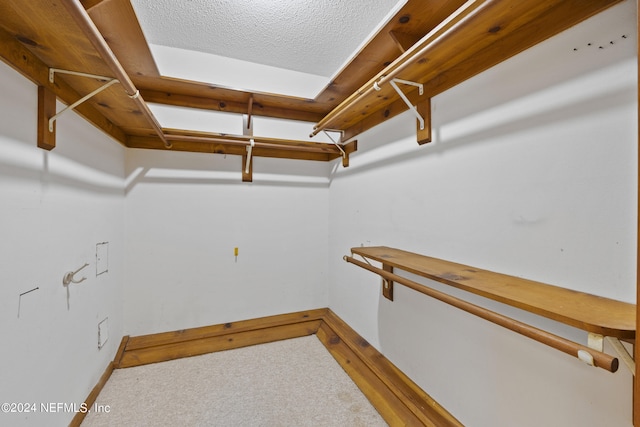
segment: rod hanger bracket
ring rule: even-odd
[[[381,276],[382,291],[382,295],[389,300],[392,301],[394,300],[393,296],[394,292],[394,283],[391,279]],[[383,261],[382,266],[383,271],[390,273],[394,272],[393,266],[386,264]],[[364,255],[358,254],[351,253],[352,258],[357,255],[365,261],[369,266],[374,267],[369,260]],[[346,258],[345,256],[345,261],[349,261]]]
[[[593,355],[587,351],[582,349],[577,351],[577,358],[583,362],[590,366],[595,366]]]
[[[617,352],[624,363],[635,377],[636,367],[634,358],[624,346],[618,338],[614,337],[607,336],[606,339],[613,349]]]
[[[252,173],[250,174],[252,170],[252,164],[253,150],[255,146],[255,141],[253,137],[254,134],[253,129],[253,122],[251,119],[251,111],[253,96],[251,96],[249,106],[249,110],[247,115],[243,115],[243,136],[250,136],[249,143],[246,147],[247,154],[245,167],[244,172],[245,180],[252,181]]]
[[[49,80],[52,85],[55,81],[55,73],[71,75],[96,79],[99,80],[110,81],[115,78],[86,73],[68,70],[56,68],[49,68]]]
[[[357,256],[356,255],[363,259],[369,266],[373,266],[368,259],[364,256],[360,254],[354,254],[352,250],[351,255],[353,257]],[[346,256],[342,258],[348,262],[348,260]]]
[[[389,82],[394,89],[412,112],[416,117],[419,122],[420,126],[419,125],[420,130],[424,130],[425,126],[425,121],[421,114],[418,111],[416,107],[411,102],[398,86],[397,83],[418,87],[419,91],[419,95],[423,95],[424,91],[424,87],[423,84],[419,83],[396,78],[392,78]],[[375,81],[374,85],[374,89],[379,91],[380,88]]]
[[[247,159],[245,169],[245,174],[248,174],[251,165],[252,157],[252,152],[255,145],[254,139],[252,137],[250,140],[250,144],[246,146],[247,154]]]
[[[331,136],[328,132],[327,130],[323,130],[323,131],[325,134],[339,150],[341,153],[343,159],[345,159],[347,155],[346,153],[340,144],[335,140]],[[340,131],[335,131],[338,132]]]
[[[54,122],[62,115],[68,111],[72,110],[82,103],[116,83],[119,83],[119,80],[114,78],[90,74],[54,68],[49,68],[49,81],[54,84],[55,78],[55,73],[66,74],[106,81],[107,82],[95,90],[69,105],[48,119],[48,128],[49,132],[53,132],[54,128]],[[133,95],[129,95],[133,100],[139,96],[139,90]]]
[[[589,332],[588,335],[588,347],[600,352],[604,352],[604,343],[605,339],[618,354],[624,363],[635,377],[635,360],[618,338],[608,336],[606,337],[600,334]],[[582,357],[578,357],[583,361]]]

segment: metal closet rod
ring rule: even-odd
[[[334,154],[341,154],[334,145],[328,144],[324,144],[328,147],[299,146],[260,141],[260,138],[250,138],[254,140],[253,147],[257,148],[276,149],[280,150],[297,151],[311,153]],[[191,142],[216,143],[231,145],[241,147],[246,147],[252,144],[249,139],[247,141],[207,136],[177,135],[166,134],[167,139],[170,141]]]
[[[126,92],[136,103],[139,108],[152,126],[156,133],[164,143],[170,149],[171,145],[167,140],[160,125],[144,101],[139,95],[139,92],[119,62],[82,5],[79,0],[61,0],[64,6],[80,28],[85,34],[124,88]]]
[[[516,320],[465,301],[447,294],[427,287],[418,283],[360,261],[346,255],[343,260],[375,273],[388,280],[399,283],[412,289],[479,317],[552,347],[602,369],[612,372],[616,372],[619,366],[618,359],[605,353],[590,348]],[[584,356],[588,359],[593,359],[586,361]]]
[[[429,50],[452,35],[470,19],[474,17],[484,8],[499,0],[469,0],[446,19],[427,34],[417,43],[398,58],[384,70],[384,74],[376,76],[346,99],[314,126],[314,130],[310,133],[311,138],[330,126],[332,122],[341,116],[362,97],[369,94],[373,91],[379,90],[379,86],[396,78],[400,72],[404,71],[408,66],[412,65],[414,60],[427,54]]]

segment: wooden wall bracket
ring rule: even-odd
[[[424,86],[420,83],[395,78],[390,81],[390,85],[391,85],[410,110],[416,117],[417,121],[417,141],[420,146],[431,141],[431,111],[430,98],[425,98],[418,102],[416,106],[414,106],[407,96],[402,91],[397,85],[397,83],[414,86],[418,88],[419,97],[422,97],[424,93]],[[378,88],[377,83],[374,83],[374,88]]]
[[[108,77],[78,72],[54,68],[49,68],[49,83],[54,84],[55,73],[60,73],[95,79],[102,81],[107,81],[103,85],[76,101],[70,104],[59,112],[56,113],[56,94],[44,86],[39,86],[38,93],[38,147],[51,150],[55,147],[55,121],[62,115],[68,111],[74,109],[81,104],[112,85],[120,82],[119,80]],[[138,98],[138,92],[136,92],[131,98]]]
[[[40,148],[51,151],[56,145],[56,134],[55,123],[51,132],[49,126],[49,119],[56,114],[56,97],[55,93],[45,86],[38,86],[38,108],[37,131],[37,146]]]
[[[245,127],[245,128],[250,129],[251,129],[251,133],[253,131],[252,120],[253,107],[254,99],[253,94],[251,94],[248,103],[247,123]],[[253,135],[253,133],[250,134]]]
[[[346,155],[344,157],[343,155],[342,163],[343,167],[348,167],[349,165],[349,157],[350,153],[357,151],[357,140],[355,140],[348,143],[342,145]]]
[[[431,142],[432,138],[431,108],[431,98],[426,98],[417,104],[417,112],[423,117],[424,125],[422,129],[420,128],[420,124],[418,121],[417,130],[417,143],[420,145]]]
[[[344,133],[341,131],[335,131],[340,133],[340,143],[333,139],[326,129],[323,131],[328,138],[329,138],[334,145],[340,152],[342,156],[342,163],[343,167],[349,167],[349,155],[350,151],[345,150],[346,145],[342,142]],[[355,144],[354,147],[353,151],[355,151]]]
[[[391,301],[393,301],[393,293],[394,283],[392,280],[383,278],[382,281],[382,295]],[[383,263],[382,267],[385,272],[393,273],[393,266]]]

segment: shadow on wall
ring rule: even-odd
[[[635,87],[627,86],[616,91],[603,94],[586,99],[581,99],[574,102],[504,122],[496,122],[482,129],[471,132],[466,132],[454,137],[443,137],[442,125],[433,129],[433,141],[426,146],[418,146],[415,140],[413,116],[406,114],[382,125],[367,136],[371,137],[372,145],[368,140],[362,143],[359,147],[365,147],[360,154],[378,149],[389,143],[398,142],[399,150],[395,150],[394,154],[359,165],[357,158],[351,160],[351,167],[334,169],[331,178],[342,175],[346,176],[377,169],[386,165],[408,161],[427,156],[439,155],[455,149],[502,138],[509,135],[558,123],[579,119],[585,119],[598,112],[602,112],[635,102]],[[400,134],[396,131],[400,128],[408,130],[407,134]],[[404,122],[398,124],[399,119]],[[407,144],[406,139],[411,139]]]
[[[0,177],[8,180],[19,181],[40,182],[44,191],[50,186],[66,187],[89,193],[104,195],[123,196],[124,163],[124,147],[75,114],[62,117],[56,124],[56,147],[50,151],[38,148],[36,134],[37,126],[35,118],[37,97],[34,90],[32,99],[22,93],[9,94],[24,104],[14,117],[5,118],[0,125],[0,142],[3,154],[0,159]],[[58,102],[58,111],[64,107]],[[7,98],[11,103],[14,98]]]
[[[122,179],[107,173],[98,172],[88,167],[69,162],[68,168],[61,167],[51,168],[51,162],[52,153],[41,149],[41,161],[35,162],[32,157],[29,161],[24,162],[24,157],[12,157],[13,150],[9,150],[9,154],[0,159],[0,178],[27,181],[38,181],[45,188],[49,186],[58,186],[72,188],[94,194],[117,196],[123,196]],[[58,155],[56,164],[67,163],[68,159]]]
[[[103,165],[106,157],[113,162],[112,155],[95,155],[96,144],[88,144],[86,149],[79,147],[79,152],[74,151],[77,147],[65,148],[61,146],[51,151],[38,149],[23,142],[7,140],[2,143],[9,145],[0,161],[0,177],[9,180],[40,182],[43,187],[56,186],[71,188],[94,194],[121,196],[128,193],[139,183],[162,184],[244,185],[320,188],[329,186],[328,179],[331,163],[262,158],[258,158],[254,167],[254,181],[250,183],[242,182],[242,165],[240,156],[207,155],[200,153],[170,152],[150,150],[125,149],[126,164],[124,168],[119,164]],[[114,140],[97,148],[103,150],[108,144],[107,150],[123,150]],[[116,169],[125,169],[124,189],[122,177],[116,175]]]
[[[419,147],[415,141],[415,119],[409,113],[405,113],[358,136],[359,150],[351,156],[351,166],[343,170],[336,168],[330,178],[369,171],[385,165],[404,162],[425,156],[440,154],[453,149],[500,138],[565,121],[579,119],[588,120],[593,114],[636,103],[637,83],[627,78],[620,82],[601,82],[610,86],[606,93],[599,90],[600,81],[589,77],[599,74],[616,79],[615,69],[629,61],[637,62],[636,40],[636,3],[628,0],[494,67],[488,72],[482,73],[432,99],[433,142]],[[480,116],[493,110],[493,115],[487,120],[479,120]],[[557,91],[544,99],[539,94]],[[558,94],[568,94],[567,99],[557,99]],[[573,82],[582,82],[582,87],[575,86]],[[372,155],[377,150],[383,155]]]
[[[140,184],[175,184],[210,185],[242,185],[320,188],[329,186],[328,179],[331,163],[295,160],[263,158],[255,158],[253,182],[242,182],[242,156],[217,154],[209,155],[198,153],[159,151],[151,150],[129,149],[127,152],[125,193],[127,194]]]

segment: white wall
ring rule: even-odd
[[[50,154],[35,147],[37,87],[0,63],[0,148],[0,227],[2,238],[0,245],[0,327],[4,341],[0,355],[0,402],[81,403],[114,356],[120,337],[180,329],[329,306],[468,426],[631,425],[631,376],[622,367],[616,375],[588,367],[570,357],[399,287],[392,303],[380,298],[378,278],[341,260],[353,245],[387,245],[631,302],[635,302],[636,196],[637,159],[635,2],[628,2],[433,99],[434,143],[419,148],[414,142],[414,119],[404,114],[362,135],[348,170],[335,164],[256,158],[253,183],[241,183],[240,157],[145,150],[126,150],[71,112],[58,122],[58,146]],[[470,296],[472,301],[577,340],[585,340],[584,333]],[[0,415],[0,425],[66,425],[74,413]],[[63,274],[88,262],[86,282],[70,287],[68,296],[61,282]],[[109,272],[96,278],[95,245],[109,241]],[[287,126],[266,118],[255,126],[294,139]],[[102,350],[97,349],[97,323],[108,316],[110,339]],[[232,253],[239,246],[237,263]]]
[[[328,163],[254,158],[253,183],[241,182],[241,157],[142,150],[129,150],[127,154],[126,253],[125,323],[127,334],[138,335],[222,323],[328,306],[327,286],[328,214]],[[239,258],[234,257],[234,247],[239,247]]]
[[[36,404],[35,413],[0,413],[0,425],[67,425],[75,415],[73,404],[78,409],[114,357],[122,335],[122,299],[124,232],[124,149],[119,145],[73,113],[67,113],[57,122],[57,147],[49,153],[36,147],[37,87],[4,64],[0,63],[0,191],[0,331],[2,338],[0,354],[0,402]],[[96,276],[96,243],[108,242],[108,273]],[[88,280],[65,288],[62,283],[63,274],[82,266],[85,262],[90,264],[81,273]],[[102,349],[98,349],[98,323],[107,317],[109,338]],[[40,405],[51,403],[56,413],[44,413]],[[56,407],[57,402],[68,406]]]
[[[637,179],[637,102],[636,13],[634,1],[628,1],[432,99],[434,142],[420,148],[415,142],[415,119],[406,113],[359,136],[359,151],[351,157],[351,166],[334,174],[330,191],[329,306],[467,426],[631,426],[632,377],[623,365],[615,375],[586,365],[573,358],[397,285],[394,303],[380,297],[379,277],[342,261],[351,246],[384,245],[635,303]],[[469,295],[464,298],[586,344],[585,333]],[[428,282],[405,273],[406,277]]]
[[[126,209],[126,280],[124,305],[126,332],[132,336],[235,321],[328,306],[327,277],[329,174],[333,165],[324,162],[253,158],[253,183],[243,183],[241,157],[229,155],[139,150],[128,150],[126,165],[127,182]],[[153,112],[163,127],[242,134],[242,115],[152,104]],[[253,117],[254,136],[307,140],[313,124],[272,118]],[[250,69],[238,68],[236,77],[247,81],[253,78]],[[164,51],[180,62],[179,49]],[[239,258],[234,257],[234,247],[239,247]],[[317,141],[328,141],[324,136]]]

